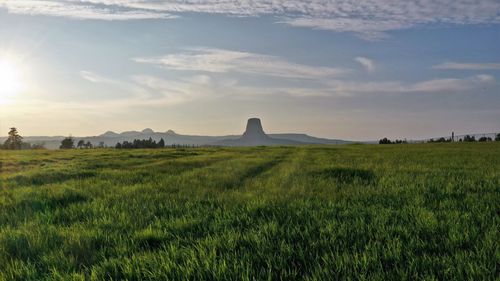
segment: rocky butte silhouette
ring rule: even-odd
[[[232,139],[222,140],[215,143],[216,145],[227,146],[248,146],[271,145],[290,145],[307,144],[304,142],[296,141],[288,139],[270,138],[264,131],[262,127],[261,120],[258,118],[250,118],[247,122],[246,130],[240,138],[236,139]]]
[[[247,122],[246,130],[242,136],[239,140],[241,141],[252,142],[260,142],[268,140],[269,138],[265,133],[263,130],[261,122],[262,121],[258,118],[249,118]]]

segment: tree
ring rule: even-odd
[[[116,149],[121,149],[122,147],[121,143],[119,141],[115,146]]]
[[[392,143],[388,138],[384,138],[380,140],[379,143],[380,144],[390,144]]]
[[[22,145],[22,141],[23,137],[19,135],[19,134],[16,128],[15,127],[11,127],[9,132],[7,140],[4,143],[4,148],[6,149],[17,150],[21,149]]]
[[[157,147],[160,148],[164,148],[165,147],[165,143],[162,137],[158,143],[157,142]]]
[[[475,136],[466,135],[463,140],[465,142],[474,142],[476,141]]]
[[[79,140],[77,144],[77,148],[81,148],[85,147],[85,142],[82,138],[81,140]]]
[[[61,141],[60,149],[73,149],[74,147],[74,139],[71,137],[67,137]]]
[[[495,138],[495,141],[500,141],[500,133],[498,133]]]
[[[89,149],[93,148],[93,146],[91,142],[89,141],[87,141],[86,145],[85,143],[85,148]]]
[[[128,149],[133,148],[133,147],[132,143],[128,142],[129,141],[124,141],[122,145],[120,146],[124,149]]]
[[[486,142],[491,141],[493,140],[489,137],[482,137],[477,141],[482,142]]]

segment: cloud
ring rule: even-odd
[[[493,76],[489,75],[482,74],[480,75],[476,75],[475,78],[477,81],[484,82],[494,82],[495,80],[495,78]]]
[[[364,82],[349,80],[322,79],[316,80],[312,83],[303,83],[298,86],[289,84],[272,86],[255,84],[243,84],[228,75],[216,73],[199,74],[172,79],[146,74],[139,74],[117,80],[89,71],[80,71],[81,78],[93,83],[103,83],[117,91],[122,95],[108,98],[88,99],[80,101],[60,102],[58,106],[75,111],[100,110],[107,112],[114,112],[125,111],[131,108],[160,108],[195,102],[201,103],[211,100],[241,99],[246,100],[263,100],[267,101],[271,98],[297,98],[295,99],[352,97],[367,95],[382,95],[389,96],[426,93],[431,94],[475,93],[485,88],[495,85],[495,78],[490,75],[482,74],[460,79],[454,78],[428,80],[412,83],[407,83],[399,81],[384,81]]]
[[[171,54],[165,56],[150,58],[134,58],[136,62],[156,65],[170,70],[198,72],[203,74],[194,77],[204,77],[205,84],[198,80],[167,80],[145,76],[136,77],[135,82],[152,90],[163,93],[168,100],[179,102],[184,102],[201,98],[201,93],[205,93],[205,97],[214,96],[229,92],[234,96],[251,97],[271,95],[286,95],[296,97],[323,97],[348,96],[362,94],[395,94],[418,93],[433,93],[440,94],[472,91],[495,82],[495,78],[490,75],[482,74],[464,78],[455,78],[433,79],[411,83],[399,81],[374,81],[370,82],[356,81],[349,79],[350,70],[338,68],[322,67],[316,67],[293,63],[278,57],[245,52],[206,48],[191,48],[184,52]],[[236,73],[241,73],[254,75],[296,79],[300,78],[310,80],[302,85],[267,85],[263,87],[256,85],[242,85],[233,78],[231,83],[223,83],[220,87],[220,81],[232,76]],[[376,69],[374,61],[365,57],[356,57],[355,60],[361,64],[370,73]]]
[[[131,19],[169,18],[184,13],[197,13],[220,14],[238,16],[273,16],[280,22],[293,26],[329,30],[337,32],[353,32],[365,39],[373,40],[388,37],[387,32],[428,25],[445,25],[496,24],[500,23],[500,1],[496,0],[376,0],[311,0],[307,1],[299,0],[179,0],[162,1],[154,0],[42,0],[38,1],[10,0],[3,0],[0,6],[6,8],[10,13],[61,16],[86,19],[122,20]]]
[[[500,63],[461,63],[451,62],[447,62],[442,64],[436,65],[432,67],[433,69],[446,70],[500,70]]]
[[[216,98],[227,93],[227,89],[232,87],[235,83],[235,81],[230,79],[214,79],[207,75],[197,75],[176,80],[160,78],[155,76],[147,75],[136,75],[131,78],[138,85],[145,88],[153,94],[144,98],[138,103],[144,105],[161,106],[178,104],[196,100],[212,98]]]
[[[4,0],[0,2],[0,8],[6,8],[10,14],[40,15],[64,17],[79,19],[108,20],[129,20],[152,19],[169,19],[178,17],[164,12],[159,12],[115,6],[97,5],[100,2],[107,2],[105,1],[94,1],[95,3],[88,1],[64,1],[42,0]]]
[[[304,17],[297,18],[290,18],[282,22],[295,27],[306,27],[315,29],[335,31],[338,32],[354,32],[361,38],[366,40],[373,41],[384,39],[388,37],[387,31],[403,29],[411,27],[411,24],[400,21],[391,20],[373,19],[351,18],[326,18]]]
[[[471,91],[495,82],[495,78],[490,75],[483,74],[461,79],[454,78],[440,79],[434,79],[413,83],[405,83],[398,81],[364,82],[358,82],[335,80],[327,83],[331,92],[346,96],[357,94],[363,94],[386,93],[394,94],[415,93],[437,93],[435,94],[447,93],[464,92]]]
[[[218,49],[202,48],[195,48],[183,53],[172,54],[160,57],[152,58],[134,58],[135,62],[154,64],[164,68],[176,70],[189,71],[197,71],[213,73],[223,73],[236,72],[256,75],[289,78],[315,79],[342,76],[350,71],[342,68],[318,67],[293,63],[278,57],[251,53]]]
[[[83,79],[93,83],[107,83],[112,82],[114,81],[89,71],[80,71],[80,75]]]
[[[373,72],[375,69],[375,65],[374,61],[365,57],[356,57],[355,60],[359,63],[369,72]]]

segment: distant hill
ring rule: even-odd
[[[353,141],[349,141],[336,139],[330,139],[313,137],[306,134],[289,133],[289,134],[283,133],[285,134],[269,134],[267,135],[273,138],[284,139],[286,139],[304,143],[319,144],[344,144],[353,143]]]
[[[77,142],[82,139],[86,141],[90,141],[93,145],[97,145],[102,142],[105,146],[114,147],[117,142],[132,141],[135,139],[147,139],[151,137],[154,140],[158,141],[163,138],[166,145],[178,144],[185,145],[208,145],[231,146],[275,145],[289,145],[312,144],[342,144],[353,143],[349,141],[331,139],[318,138],[304,134],[298,134],[294,133],[286,134],[265,134],[259,121],[251,126],[249,135],[206,136],[186,135],[177,134],[172,129],[165,132],[156,132],[148,128],[141,131],[128,131],[120,133],[109,131],[97,136],[79,137],[74,137]],[[44,144],[47,149],[58,149],[61,141],[66,137],[63,136],[31,136],[24,137],[24,141],[39,144]],[[0,142],[4,142],[7,137],[0,137]],[[247,131],[249,131],[248,124],[247,125]]]

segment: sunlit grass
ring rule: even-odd
[[[254,148],[136,150],[0,151],[1,168],[0,197],[0,280],[185,280],[322,280],[342,279],[415,280],[494,280],[498,277],[500,213],[500,145],[496,143],[401,145],[389,146],[367,145]]]

